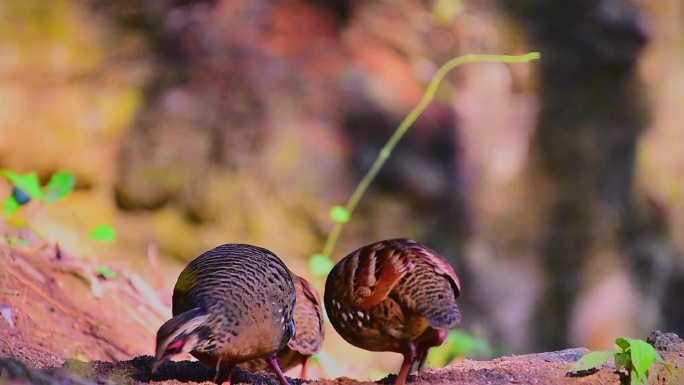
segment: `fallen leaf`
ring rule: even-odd
[[[65,171],[61,171],[52,175],[52,176],[45,189],[44,196],[44,202],[51,203],[60,199],[66,196],[75,188],[76,180],[73,174]]]
[[[83,362],[88,362],[90,361],[88,357],[84,354],[79,352],[79,353],[76,354],[76,360]]]
[[[14,312],[12,308],[9,304],[0,304],[0,314],[9,324],[12,329],[15,327],[13,313],[14,315]]]
[[[103,277],[109,279],[114,279],[118,277],[118,274],[110,268],[109,267],[100,265],[100,266],[95,267],[95,272],[102,276]]]

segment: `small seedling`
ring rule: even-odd
[[[75,187],[75,178],[73,174],[65,171],[61,171],[54,173],[45,187],[41,187],[39,178],[37,172],[31,172],[19,174],[7,169],[1,169],[0,175],[4,176],[12,186],[12,194],[5,200],[3,208],[6,217],[10,216],[19,209],[33,200],[40,200],[49,204],[61,199],[69,194]]]
[[[43,200],[47,203],[51,203],[60,199],[68,195],[75,188],[76,180],[72,173],[61,171],[52,175],[50,180],[44,190],[44,196]]]
[[[462,330],[453,330],[448,333],[447,339],[443,345],[430,349],[428,356],[428,363],[430,367],[443,367],[449,364],[457,357],[463,357],[475,359],[486,359],[494,356],[494,350],[488,341],[483,338]]]
[[[334,262],[328,257],[322,254],[318,253],[311,256],[309,260],[309,267],[313,274],[317,276],[325,276],[331,271],[334,266]]]
[[[106,224],[101,224],[96,227],[91,231],[90,236],[92,239],[103,243],[113,243],[117,237],[117,233],[113,226]]]
[[[613,350],[590,352],[574,363],[569,372],[571,374],[585,373],[597,370],[601,366],[611,357],[614,357],[616,371],[626,375],[632,385],[643,385],[648,384],[649,372],[651,368],[656,361],[668,367],[661,355],[652,346],[643,340],[620,337],[615,340],[616,347]]]
[[[106,266],[100,265],[95,267],[95,269],[94,269],[96,273],[104,278],[109,279],[115,279],[119,276],[118,275],[115,271],[108,267]]]

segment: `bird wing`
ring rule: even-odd
[[[438,275],[441,275],[445,277],[449,280],[454,292],[454,296],[458,297],[461,290],[460,281],[453,268],[446,260],[430,249],[424,248],[414,250],[415,256],[421,259],[430,265]]]
[[[299,277],[305,297],[312,302],[317,310],[321,333],[323,329],[323,317],[321,301],[318,293],[312,285],[306,280],[300,277]]]
[[[408,272],[416,268],[416,258],[422,260],[434,269],[435,273],[448,279],[456,298],[460,293],[460,282],[452,266],[438,254],[429,248],[419,245],[414,241],[407,239],[393,239],[366,246],[356,251],[353,257],[356,263],[351,265],[355,273],[353,279],[353,298],[356,305],[362,309],[368,309],[378,304],[386,299],[392,290]]]
[[[298,291],[301,290],[301,296],[297,300],[294,316],[297,329],[296,335],[289,341],[288,346],[290,349],[302,355],[307,356],[314,354],[319,351],[323,340],[323,317],[321,304],[319,295],[312,285],[304,279],[296,275],[292,274],[298,287]]]
[[[391,291],[399,282],[406,273],[414,267],[408,254],[401,248],[389,242],[380,242],[357,250],[355,258],[357,262],[354,277],[354,302],[360,309],[368,309],[375,306],[386,299]]]

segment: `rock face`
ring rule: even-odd
[[[684,342],[677,334],[673,333],[664,333],[658,330],[651,333],[647,340],[647,342],[653,346],[659,351],[669,351],[684,352]]]

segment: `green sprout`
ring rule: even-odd
[[[370,185],[389,157],[401,138],[424,111],[433,99],[444,77],[452,70],[458,66],[466,63],[483,62],[514,63],[528,62],[540,59],[540,52],[531,52],[523,55],[503,55],[471,54],[457,57],[450,60],[440,67],[429,84],[422,98],[415,108],[406,116],[383,147],[369,170],[357,186],[344,206],[335,206],[331,211],[331,218],[335,224],[327,238],[322,253],[317,253],[311,256],[311,260],[315,258],[319,260],[316,265],[324,265],[319,261],[323,258],[327,259],[325,265],[330,267],[326,269],[313,270],[315,275],[323,276],[327,274],[334,265],[331,257],[344,225],[351,219],[354,210]]]
[[[12,186],[12,193],[4,202],[3,209],[5,216],[8,217],[33,200],[41,200],[46,203],[52,203],[63,198],[73,191],[76,179],[72,173],[65,171],[61,171],[54,173],[48,183],[45,187],[41,187],[40,181],[38,175],[35,171],[21,174],[5,169],[1,169],[0,175],[4,176]]]
[[[487,340],[483,338],[462,330],[453,330],[448,333],[447,339],[443,345],[430,349],[428,356],[428,363],[430,367],[443,367],[449,364],[457,357],[463,357],[477,359],[486,359],[494,356],[494,350]]]
[[[74,189],[76,182],[75,176],[72,173],[61,171],[52,175],[50,180],[44,190],[44,196],[43,200],[47,203],[51,203],[61,199],[69,194]]]
[[[118,273],[106,266],[100,265],[95,267],[95,272],[105,278],[110,279],[114,279],[118,278]]]
[[[640,339],[636,339],[620,337],[615,340],[616,347],[609,351],[596,351],[587,353],[581,359],[574,363],[569,372],[572,374],[577,374],[581,372],[594,371],[604,364],[609,358],[614,357],[616,372],[625,374],[630,380],[631,385],[643,385],[648,384],[649,372],[653,365],[658,362],[669,368],[660,354],[648,343]]]
[[[103,243],[112,243],[116,241],[117,235],[116,229],[112,226],[108,224],[101,224],[96,227],[91,231],[90,236],[92,239]]]
[[[330,272],[334,266],[334,262],[326,256],[321,254],[315,254],[310,257],[309,262],[309,266],[314,275],[319,276],[324,276]]]

